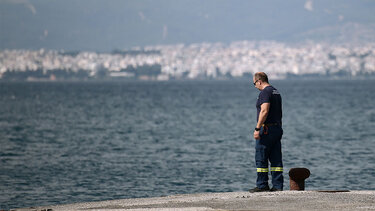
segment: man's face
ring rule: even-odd
[[[260,90],[261,90],[260,87],[261,81],[256,79],[257,78],[253,77],[253,83],[255,87],[256,88]]]

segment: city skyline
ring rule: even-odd
[[[150,80],[221,79],[248,77],[259,71],[265,71],[273,79],[282,79],[297,76],[341,78],[375,77],[375,43],[368,43],[364,45],[335,45],[324,43],[308,43],[293,45],[279,42],[269,41],[253,42],[247,41],[227,43],[207,43],[150,46],[143,48],[134,48],[129,51],[115,51],[111,53],[100,53],[87,51],[75,52],[69,52],[43,49],[35,51],[25,50],[6,50],[0,53],[0,79],[11,80],[63,80],[112,79],[129,79]]]

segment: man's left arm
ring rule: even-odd
[[[269,112],[270,107],[270,103],[263,103],[261,106],[261,110],[259,114],[259,118],[257,123],[256,128],[261,128],[261,127],[266,120]],[[260,139],[260,131],[256,131],[255,129],[254,134],[254,138],[256,139]]]

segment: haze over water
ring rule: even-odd
[[[160,196],[182,193],[244,191],[255,186],[256,170],[254,159],[254,141],[251,135],[256,121],[255,101],[259,92],[247,81],[230,81],[134,82],[66,82],[48,83],[38,82],[0,83],[0,190],[0,208],[5,209],[30,206],[126,198]],[[288,170],[294,167],[308,167],[312,175],[306,182],[306,190],[325,189],[375,190],[374,155],[375,135],[374,80],[285,80],[270,82],[280,91],[283,98],[283,119],[284,135],[282,140],[284,164],[285,189],[289,189]]]

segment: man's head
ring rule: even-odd
[[[254,86],[260,90],[262,90],[267,86],[269,85],[268,79],[267,75],[263,72],[258,72],[254,74],[253,78],[253,82]]]

